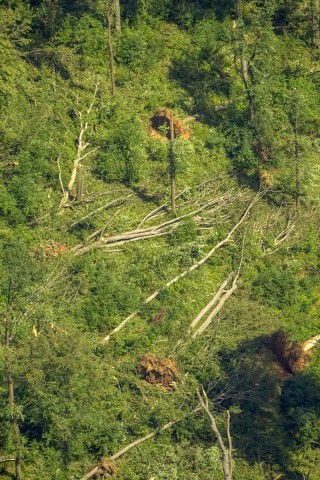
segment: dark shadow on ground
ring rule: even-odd
[[[240,457],[245,458],[250,464],[261,463],[282,472],[282,480],[302,480],[307,477],[310,465],[305,466],[305,472],[297,470],[297,466],[289,463],[294,454],[301,456],[304,447],[315,447],[320,438],[320,379],[314,374],[307,370],[294,376],[279,364],[276,356],[270,351],[270,337],[259,336],[253,340],[244,341],[236,350],[219,355],[219,359],[224,378],[224,385],[220,383],[211,387],[210,396],[219,409],[231,409],[236,406],[240,409],[240,413],[233,413],[231,427],[234,447]],[[314,430],[310,425],[307,434],[305,426],[308,421],[315,425]],[[307,441],[305,435],[310,435]]]

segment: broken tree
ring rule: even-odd
[[[83,184],[83,177],[81,167],[82,167],[81,162],[87,157],[95,152],[97,148],[86,151],[91,144],[84,139],[88,128],[88,117],[89,117],[94,105],[98,91],[99,83],[96,83],[94,92],[93,99],[86,111],[77,111],[77,115],[79,119],[80,129],[77,141],[77,152],[76,157],[73,162],[73,167],[69,181],[66,187],[64,186],[61,175],[61,170],[59,160],[57,161],[59,170],[59,177],[62,193],[62,197],[60,203],[60,208],[66,206],[71,199],[73,189],[78,175],[79,182],[78,187],[78,194],[82,200]]]

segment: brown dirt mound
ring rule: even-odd
[[[290,372],[294,374],[298,373],[302,371],[308,366],[311,352],[304,352],[302,344],[297,341],[292,340],[288,339],[287,334],[283,331],[279,331],[272,335],[271,342],[271,349],[276,355],[280,363]]]
[[[179,370],[175,362],[170,359],[150,354],[142,357],[138,367],[138,372],[143,379],[152,384],[165,387],[167,389],[172,389],[179,378]]]
[[[170,118],[173,114],[173,120],[174,136],[177,137],[181,137],[185,139],[190,139],[191,135],[191,131],[185,127],[184,123],[174,115],[172,110],[160,107],[156,110],[156,114],[151,118],[151,127],[149,133],[152,138],[164,140],[165,139],[170,139]],[[166,127],[166,133],[162,135],[160,132],[161,127]]]

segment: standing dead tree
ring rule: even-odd
[[[77,179],[77,175],[79,174],[81,185],[78,185],[78,193],[80,194],[82,199],[83,182],[81,168],[81,162],[87,157],[95,152],[98,148],[94,148],[89,151],[86,151],[90,144],[90,143],[85,141],[84,137],[86,132],[88,128],[88,122],[87,118],[90,114],[94,105],[98,91],[99,83],[96,83],[94,92],[93,99],[87,110],[84,112],[78,111],[77,113],[80,123],[80,131],[78,136],[77,145],[77,153],[76,157],[73,162],[73,166],[70,178],[68,183],[66,187],[64,187],[61,176],[61,172],[59,160],[58,159],[59,177],[60,183],[62,191],[62,197],[60,203],[60,208],[64,207],[69,201],[71,196],[71,192]],[[83,119],[85,115],[86,119]]]
[[[259,192],[252,201],[246,209],[238,221],[229,232],[224,239],[220,241],[201,259],[172,279],[165,284],[163,288],[167,288],[176,283],[190,273],[197,269],[204,264],[207,260],[211,258],[217,250],[226,245],[231,241],[234,234],[240,227],[248,216],[251,210],[255,204],[256,204],[264,194]],[[104,344],[108,342],[113,335],[117,333],[131,320],[139,313],[139,309],[131,314],[125,319],[111,332],[101,340],[101,343]],[[160,288],[144,300],[143,305],[148,304],[156,298],[157,298],[160,293]],[[232,292],[228,295],[230,296]],[[237,287],[233,287],[234,289]]]
[[[197,392],[201,405],[203,409],[209,418],[211,423],[211,428],[214,433],[216,437],[221,454],[221,458],[224,475],[224,480],[232,480],[232,440],[230,432],[230,413],[228,410],[226,420],[227,428],[228,448],[224,442],[222,436],[218,428],[215,418],[211,412],[209,406],[208,398],[202,386],[202,395],[199,390]]]

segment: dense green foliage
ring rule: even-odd
[[[320,475],[320,378],[319,355],[316,350],[306,370],[293,376],[279,374],[273,358],[264,354],[270,335],[281,328],[301,343],[320,332],[320,245],[319,240],[320,160],[320,2],[308,0],[134,0],[120,1],[122,29],[116,29],[112,0],[3,0],[0,4],[0,311],[0,480],[15,478],[14,462],[3,460],[21,453],[24,480],[80,480],[89,467],[172,420],[180,422],[118,458],[115,480],[206,480],[223,478],[220,451],[206,415],[195,411],[198,386],[204,385],[222,435],[226,442],[225,410],[231,411],[234,480],[317,480]],[[150,122],[158,107],[170,108],[185,124],[192,136],[176,138],[173,147],[178,198],[176,216],[170,210],[170,183],[168,125],[160,128],[161,139],[150,135]],[[188,337],[189,325],[229,274],[239,269],[238,287],[205,333],[192,340]],[[150,353],[175,360],[182,375],[171,391],[148,383],[137,373],[140,357]],[[108,250],[102,242],[78,254],[92,240],[120,234],[168,222],[173,222],[182,215],[181,222],[161,236],[116,245]],[[198,268],[167,288],[166,283],[199,261],[233,229],[258,191],[263,194],[228,242]],[[99,341],[134,311],[137,315],[105,345]],[[112,96],[108,26],[112,37],[116,93]],[[80,158],[83,194],[76,193],[80,171],[75,162]],[[151,303],[144,300],[159,288],[159,294]],[[68,191],[73,167],[78,178]],[[211,206],[193,214],[208,202],[223,197]],[[10,380],[14,387],[14,399],[9,400]],[[145,217],[158,208],[153,217]]]

